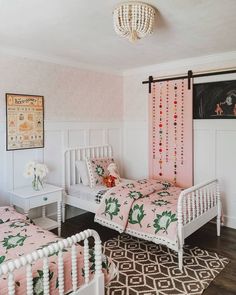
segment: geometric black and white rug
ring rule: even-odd
[[[122,234],[115,238],[104,243],[104,252],[107,256],[112,258],[113,262],[117,265],[118,270],[118,274],[116,278],[112,280],[106,288],[106,295],[200,295],[217,275],[222,271],[229,262],[227,258],[222,257],[215,253],[204,250],[197,247],[185,247],[184,252],[184,262],[183,273],[178,270],[178,258],[176,253],[164,246],[159,245],[130,236],[126,234]]]

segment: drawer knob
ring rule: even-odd
[[[43,197],[43,200],[46,201],[49,199],[47,197]]]

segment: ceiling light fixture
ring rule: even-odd
[[[152,33],[154,25],[155,15],[155,8],[145,3],[141,2],[133,1],[122,3],[115,8],[113,14],[113,19],[115,32],[119,35],[127,38],[132,42],[142,38]]]

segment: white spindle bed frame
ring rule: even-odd
[[[217,236],[220,236],[221,216],[221,203],[219,185],[217,178],[191,187],[182,191],[179,197],[177,210],[178,222],[178,227],[177,231],[178,237],[178,246],[176,247],[166,244],[170,248],[178,252],[179,267],[182,271],[183,263],[183,249],[184,241],[186,238],[215,217],[217,217]],[[108,145],[96,146],[73,148],[65,151],[65,189],[66,191],[64,200],[63,221],[65,218],[65,204],[66,204],[95,213],[99,205],[94,202],[85,201],[67,194],[69,187],[76,184],[81,183],[80,175],[77,174],[77,170],[75,164],[76,160],[83,160],[86,158],[113,157],[112,147]],[[139,238],[144,238],[141,234]],[[127,229],[127,233],[131,234]]]
[[[57,260],[58,273],[59,295],[64,295],[64,274],[63,253],[63,249],[67,248],[71,248],[72,276],[72,295],[104,295],[104,276],[102,272],[102,250],[100,237],[96,231],[88,229],[80,233],[54,243],[50,245],[14,260],[4,263],[0,265],[0,279],[3,275],[8,277],[8,295],[15,295],[15,288],[14,271],[23,267],[25,267],[26,273],[27,291],[26,295],[33,295],[33,287],[32,264],[40,260],[43,261],[43,281],[44,295],[50,295],[49,270],[48,256],[58,253],[58,262]],[[84,276],[85,284],[81,286],[78,286],[77,273],[77,255],[79,255],[76,250],[76,244],[84,240]],[[88,240],[89,236],[94,238],[95,272],[93,279],[90,278],[89,269],[89,249]]]

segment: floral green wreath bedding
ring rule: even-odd
[[[95,221],[101,224],[121,232],[125,231],[134,235],[142,237],[152,241],[161,243],[176,248],[177,242],[177,206],[179,194],[184,189],[174,186],[171,182],[154,180],[147,180],[133,181],[125,185],[119,185],[109,190],[105,193],[95,216]]]
[[[54,234],[30,223],[25,216],[18,213],[11,207],[0,207],[1,224],[0,225],[0,264],[27,254],[31,253],[35,250],[60,240]],[[35,295],[43,295],[43,272],[42,261],[37,261],[33,266],[33,286]],[[57,255],[49,257],[49,268],[50,290],[50,294],[58,294],[57,262]],[[64,250],[63,256],[64,264],[64,284],[66,293],[72,289],[71,280],[71,258],[70,251]],[[14,272],[15,282],[15,295],[26,294],[26,268],[22,268]],[[78,284],[82,285],[84,281],[83,274],[83,247],[78,245],[78,256],[77,270],[78,272]],[[103,270],[104,271],[107,283],[115,274],[116,270],[113,263],[111,263],[104,255],[103,264]],[[3,276],[4,277],[0,277],[0,294],[8,294],[7,283],[7,278]],[[90,272],[92,276],[94,272],[94,257],[92,249],[90,252]]]

